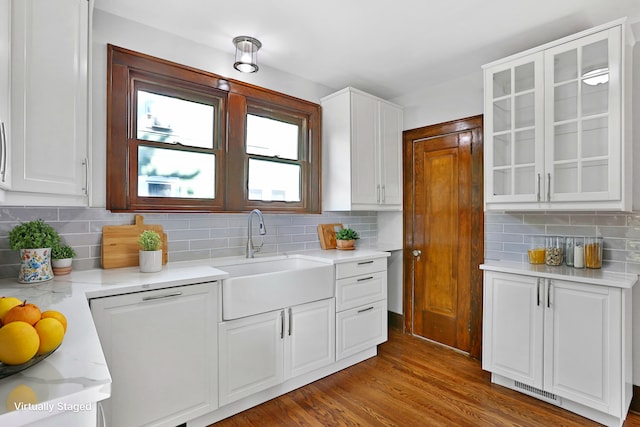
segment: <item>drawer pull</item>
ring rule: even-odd
[[[358,262],[357,265],[363,265],[375,263],[374,262],[373,260],[368,260],[370,261],[366,261]]]
[[[373,276],[370,276],[366,277],[357,279],[358,282],[366,281],[370,280],[374,278]]]
[[[174,297],[182,295],[182,292],[176,292],[168,294],[151,296],[146,296],[142,298],[142,301],[149,301],[161,299]]]
[[[373,310],[375,308],[372,306],[364,309],[361,309],[357,311],[358,314]]]

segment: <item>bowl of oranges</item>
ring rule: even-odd
[[[67,326],[67,320],[63,314],[54,310],[41,311],[37,305],[12,297],[0,297],[0,379],[21,371],[41,361],[55,351],[62,343]]]

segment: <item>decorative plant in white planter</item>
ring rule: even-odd
[[[139,252],[139,264],[141,272],[148,273],[161,271],[162,267],[162,258],[161,239],[159,233],[152,230],[145,230],[139,235],[138,243],[141,249]]]
[[[51,268],[50,256],[52,247],[59,245],[60,241],[60,236],[54,228],[40,219],[20,224],[14,227],[9,234],[9,245],[12,250],[20,250],[20,255],[21,263],[18,277],[18,281],[22,283],[31,283],[47,281],[53,279],[54,275]]]
[[[52,247],[51,253],[53,270],[55,275],[61,275],[70,274],[72,267],[72,260],[76,255],[75,251],[71,246],[58,244]]]

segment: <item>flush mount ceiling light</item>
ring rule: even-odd
[[[584,73],[582,76],[583,82],[590,86],[595,86],[609,82],[609,68],[600,68]]]
[[[257,64],[257,52],[262,46],[261,42],[253,37],[245,36],[238,36],[233,39],[233,43],[236,48],[234,68],[240,72],[249,73],[257,72],[259,68]]]

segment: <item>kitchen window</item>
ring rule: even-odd
[[[243,211],[259,208],[267,211],[313,213],[320,212],[320,107],[315,104],[190,68],[109,45],[107,172],[107,208],[113,211]]]

